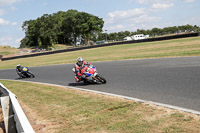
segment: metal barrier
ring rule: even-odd
[[[4,55],[0,55],[0,62],[2,60],[3,56]]]
[[[47,52],[40,53],[27,55],[17,56],[5,58],[2,58],[2,61],[15,59],[22,58],[33,57],[37,56],[53,54],[67,52],[82,50],[87,49],[102,47],[117,45],[129,44],[134,43],[151,42],[156,41],[169,40],[173,39],[184,38],[191,37],[200,36],[200,33],[189,33],[187,34],[180,34],[169,36],[160,37],[144,39],[140,40],[135,40],[125,41],[109,43],[97,45],[92,46],[88,46],[75,48],[59,50]]]
[[[4,122],[6,133],[35,133],[27,118],[22,109],[20,105],[17,100],[17,97],[2,84],[0,82],[0,94],[1,104],[4,120]]]

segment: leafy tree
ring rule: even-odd
[[[52,47],[55,43],[68,44],[72,44],[70,45],[76,44],[77,40],[79,40],[86,43],[90,41],[92,39],[97,38],[98,33],[101,32],[104,24],[104,21],[96,16],[83,12],[79,12],[76,10],[69,10],[65,12],[60,11],[56,13],[50,14],[45,14],[35,20],[33,20],[25,21],[22,26],[26,36],[22,39],[20,47],[46,47],[44,48]]]

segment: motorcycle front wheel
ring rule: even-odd
[[[99,75],[96,75],[96,77],[99,81],[100,82],[103,84],[106,84],[106,79]]]
[[[35,77],[34,74],[33,74],[30,72],[28,72],[28,74],[30,78],[34,78]]]

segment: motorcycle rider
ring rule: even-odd
[[[72,69],[75,74],[75,80],[76,82],[80,82],[82,79],[82,75],[80,71],[80,68],[84,66],[85,65],[90,65],[92,64],[85,61],[84,60],[82,57],[78,57],[77,60],[77,64],[76,62],[73,69]]]
[[[19,76],[19,78],[22,78],[21,74],[22,76],[23,73],[23,69],[22,71],[23,67],[22,68],[20,64],[19,63],[16,67],[16,71]]]
[[[30,72],[28,67],[21,66],[19,63],[16,67],[16,71],[19,76],[19,78],[33,78],[36,76]]]

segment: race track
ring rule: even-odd
[[[0,79],[5,79],[26,80],[33,81],[56,84],[67,86],[71,86],[81,88],[83,88],[116,94],[151,101],[171,105],[194,110],[200,111],[200,57],[184,57],[182,58],[168,58],[152,59],[130,60],[123,61],[101,62],[97,62],[91,63],[97,67],[99,74],[106,78],[108,84],[99,85],[95,84],[89,85],[85,85],[81,83],[74,83],[74,75],[72,71],[73,64],[58,65],[48,66],[34,67],[30,67],[30,69],[37,77],[33,79],[17,79],[18,77],[14,69],[0,70]]]

